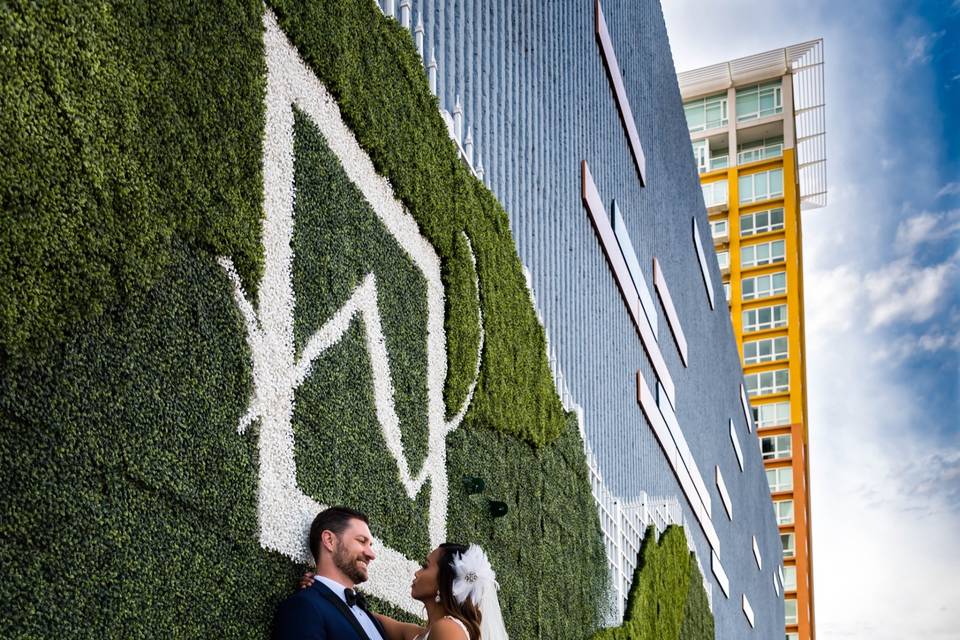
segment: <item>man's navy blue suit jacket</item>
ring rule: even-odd
[[[278,607],[274,617],[272,636],[273,640],[369,640],[368,636],[342,599],[318,580],[310,587],[299,591],[282,602]],[[388,638],[378,619],[370,615],[384,639]]]

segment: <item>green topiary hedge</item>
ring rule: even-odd
[[[4,214],[11,220],[0,236],[0,466],[6,493],[0,508],[0,637],[45,637],[66,631],[78,637],[263,637],[276,601],[289,594],[302,567],[258,545],[256,428],[236,434],[252,390],[251,356],[228,280],[214,259],[219,253],[233,257],[249,294],[259,282],[264,71],[261,4],[218,5],[157,2],[135,5],[90,2],[42,5],[9,2],[1,11],[3,35],[3,143],[12,158],[0,170]],[[514,638],[582,638],[597,627],[607,568],[579,434],[572,418],[563,414],[546,362],[544,337],[530,303],[505,214],[493,196],[461,164],[439,116],[408,32],[379,14],[372,2],[340,1],[270,4],[302,56],[337,98],[344,118],[441,258],[449,368],[444,390],[448,414],[460,406],[474,377],[478,338],[477,277],[485,337],[479,382],[466,420],[447,440],[448,537],[485,545],[498,571],[505,615]],[[426,454],[423,279],[386,234],[307,116],[295,119],[295,339],[299,348],[366,272],[375,272],[403,442],[413,469]],[[323,353],[297,394],[294,422],[299,485],[318,500],[353,504],[370,512],[377,536],[414,558],[427,552],[425,491],[411,502],[404,493],[377,426],[362,332],[355,321],[341,341]],[[486,499],[505,500],[511,511],[496,521],[488,515]],[[463,476],[484,477],[486,494],[467,496]]]
[[[703,586],[703,578],[687,546],[685,535],[681,527],[671,524],[657,540],[656,529],[652,526],[647,529],[639,554],[637,567],[629,595],[623,624],[619,627],[604,630],[594,635],[594,640],[714,640],[713,618]]]

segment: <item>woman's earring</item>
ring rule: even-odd
[[[438,590],[434,598],[435,602],[439,603],[441,602],[441,598],[439,590]]]

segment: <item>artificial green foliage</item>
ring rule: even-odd
[[[606,591],[607,563],[595,504],[586,481],[588,472],[576,420],[572,415],[556,443],[536,449],[516,438],[473,423],[448,436],[448,468],[451,481],[451,498],[448,536],[453,540],[481,544],[488,552],[501,584],[500,600],[511,638],[585,638],[599,625],[600,604]],[[462,481],[465,476],[484,478],[486,487],[483,494],[467,495]],[[490,518],[487,501],[491,498],[507,502],[509,513],[501,519]]]
[[[469,389],[477,374],[475,364],[480,356],[479,352],[481,333],[480,323],[476,320],[480,311],[477,303],[479,294],[477,276],[473,263],[470,244],[465,234],[461,233],[456,235],[452,245],[452,253],[442,266],[442,278],[446,297],[445,324],[448,358],[448,369],[444,392],[448,416],[455,414],[466,400]]]
[[[237,434],[253,388],[251,356],[229,282],[214,256],[231,255],[252,297],[259,281],[264,69],[260,4],[7,3],[0,9],[3,143],[8,155],[0,171],[0,194],[6,219],[0,239],[0,471],[5,493],[0,505],[0,637],[264,638],[276,603],[291,592],[302,567],[259,546],[257,512],[258,470],[257,425]],[[444,391],[447,414],[456,412],[474,379],[479,335],[477,295],[481,302],[485,339],[480,377],[466,420],[447,439],[449,485],[448,538],[483,544],[497,569],[505,618],[513,638],[582,638],[597,628],[607,566],[577,423],[562,412],[547,365],[543,331],[536,321],[504,212],[493,196],[457,159],[408,33],[379,13],[371,1],[274,3],[284,28],[309,64],[337,98],[344,117],[439,254],[445,291],[448,370]],[[294,337],[297,349],[343,303],[361,277],[374,273],[404,449],[414,470],[426,454],[424,280],[375,217],[307,117],[295,117]],[[297,390],[293,421],[299,486],[319,501],[348,503],[370,513],[375,535],[413,558],[427,553],[427,489],[412,501],[404,493],[376,420],[362,324],[356,318],[341,340],[314,361],[313,373]],[[467,497],[461,481],[467,474],[485,479],[486,493]],[[486,500],[504,500],[511,509],[503,519],[490,519]],[[377,610],[399,613],[381,601]]]
[[[390,370],[406,455],[413,469],[419,469],[427,452],[426,379],[426,284],[422,275],[384,227],[356,187],[350,182],[314,124],[295,110],[295,214],[293,281],[297,302],[295,336],[298,347],[337,311],[369,272],[376,277],[381,320],[390,358]],[[300,484],[306,493],[327,504],[360,504],[376,525],[378,534],[395,548],[418,560],[430,552],[426,523],[428,491],[421,492],[415,502],[408,499],[398,478],[396,463],[386,450],[374,403],[372,377],[361,320],[355,317],[346,336],[315,360],[312,374],[297,391],[294,420],[297,459],[311,461],[298,466]]]
[[[39,3],[15,0],[0,4],[0,143],[5,159],[0,165],[0,206],[3,212],[3,232],[0,241],[0,354],[22,355],[48,346],[102,312],[108,304],[130,299],[154,284],[172,258],[174,238],[231,256],[250,289],[258,281],[263,257],[259,244],[264,72],[260,0],[232,0],[228,2],[107,2],[93,0]]]
[[[410,35],[397,21],[383,18],[373,2],[352,0],[297,2],[278,0],[267,3],[276,10],[281,26],[309,66],[337,98],[341,112],[380,173],[388,177],[398,198],[406,205],[441,258],[449,281],[460,277],[456,271],[467,269],[454,246],[461,231],[469,237],[476,255],[485,330],[484,361],[478,385],[479,398],[469,408],[473,417],[484,424],[542,445],[556,437],[564,427],[563,410],[554,389],[546,357],[545,338],[532,307],[506,214],[493,195],[464,168],[448,135]],[[475,355],[468,349],[452,350],[450,371],[457,377],[447,385],[447,408],[453,409],[464,388],[463,372],[472,372]],[[464,304],[448,304],[448,324],[476,324],[476,314]],[[457,337],[472,331],[468,328],[451,331]]]
[[[714,625],[699,569],[688,548],[682,527],[672,524],[661,535],[658,542],[655,526],[648,527],[641,547],[622,626],[606,629],[594,635],[592,640],[714,640]]]
[[[134,304],[112,307],[61,344],[17,365],[0,367],[0,457],[5,494],[0,504],[0,559],[5,575],[0,584],[0,638],[90,637],[129,638],[183,637],[249,637],[268,623],[275,603],[287,593],[299,568],[258,546],[256,512],[257,464],[255,440],[238,436],[235,429],[250,393],[250,361],[226,278],[210,257],[195,249],[175,248],[171,262],[156,285]]]

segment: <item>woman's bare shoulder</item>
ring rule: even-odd
[[[458,620],[449,617],[445,617],[431,624],[430,631],[430,640],[468,640],[468,635],[462,623]]]

